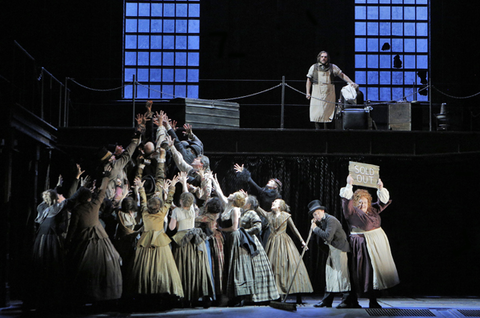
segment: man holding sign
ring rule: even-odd
[[[381,221],[380,214],[391,202],[388,191],[375,173],[375,169],[367,165],[351,162],[352,169],[359,171],[358,179],[351,174],[347,177],[347,185],[339,191],[342,201],[343,212],[350,229],[350,242],[352,249],[352,256],[351,273],[354,286],[359,294],[365,293],[369,296],[369,308],[381,308],[377,301],[378,291],[392,287],[399,283],[398,273],[392,256],[388,239],[381,227]],[[363,186],[372,187],[371,182],[376,179],[378,201],[372,204],[372,197],[367,190],[359,189],[353,193],[353,185],[356,181],[361,182]]]

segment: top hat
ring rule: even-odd
[[[308,214],[311,215],[317,210],[324,210],[326,213],[326,207],[322,205],[320,201],[318,200],[312,200],[308,205]]]

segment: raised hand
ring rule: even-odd
[[[240,166],[237,162],[234,166],[234,170],[238,173],[241,173],[244,169],[244,164],[243,164]]]

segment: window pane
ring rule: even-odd
[[[391,72],[380,72],[380,84],[385,85],[390,85],[391,83]]]
[[[200,33],[200,21],[198,20],[189,20],[188,33]]]
[[[391,23],[389,22],[384,22],[380,23],[380,35],[385,36],[390,36],[391,34]]]
[[[134,68],[126,68],[125,71],[124,80],[127,82],[132,82],[133,80],[133,76],[135,75],[136,77],[136,69]]]
[[[415,52],[415,46],[416,42],[415,39],[405,39],[404,42],[404,46],[405,52]]]
[[[355,11],[355,19],[361,20],[366,19],[366,7],[364,6],[356,6]]]
[[[356,55],[355,58],[355,67],[358,68],[366,68],[366,55]]]
[[[150,14],[150,4],[148,3],[139,3],[139,16],[149,16]]]
[[[417,7],[417,20],[428,20],[428,12],[427,7]]]
[[[188,85],[187,90],[187,97],[190,98],[198,98],[198,85]]]
[[[359,36],[362,35],[366,35],[366,23],[360,22],[356,22],[355,25],[355,35]]]
[[[160,52],[152,52],[151,55],[151,65],[157,66],[162,65],[162,53]]]
[[[124,90],[124,98],[128,98],[129,99],[133,98],[133,93],[132,95],[133,89],[132,85],[125,85]]]
[[[378,39],[376,38],[372,38],[368,39],[368,52],[378,52],[379,50],[378,43]]]
[[[397,101],[399,101],[403,99],[404,95],[403,88],[393,88],[392,91],[392,100]]]
[[[365,52],[366,50],[366,39],[362,38],[356,38],[355,41],[355,50],[359,52]]]
[[[149,81],[149,70],[147,69],[138,69],[137,76],[138,76],[137,80],[140,82],[145,82]]]
[[[173,92],[173,86],[171,85],[163,85],[162,88],[162,98],[169,99],[173,98],[174,97]]]
[[[177,36],[175,42],[175,47],[176,49],[185,50],[187,47],[187,37],[185,36]]]
[[[174,40],[175,42],[174,36],[164,36],[163,39],[163,48],[169,50],[174,49]]]
[[[152,6],[151,7],[152,11],[151,15],[155,17],[159,17],[163,16],[163,4],[159,3],[154,3],[150,5]]]
[[[164,69],[163,72],[163,82],[173,82],[173,78],[174,74],[173,69]]]
[[[150,32],[150,20],[144,19],[140,19],[139,22],[139,32]]]
[[[186,69],[176,69],[175,74],[175,82],[186,82],[186,73],[187,75]]]
[[[189,69],[188,72],[188,82],[198,82],[199,80],[199,70],[197,69]]]
[[[139,52],[138,55],[138,65],[149,65],[149,53],[147,52]]]
[[[152,36],[151,39],[151,48],[154,49],[162,49],[162,36]]]
[[[374,71],[369,71],[368,73],[367,71],[368,81],[368,85],[372,85],[379,84],[379,76],[378,72]]]
[[[184,85],[176,85],[175,88],[175,96],[181,98],[186,97],[186,86]]]
[[[403,9],[404,8],[395,6],[395,7],[392,8],[392,19],[395,20],[403,20]]]
[[[164,16],[167,17],[174,17],[175,15],[175,4],[169,3],[165,4],[164,5]]]
[[[200,48],[199,40],[200,40],[199,36],[188,36],[188,49],[191,50],[199,50]]]
[[[125,52],[125,65],[136,65],[136,52]]]
[[[150,93],[150,98],[160,98],[160,85],[151,85],[150,88],[151,86]]]
[[[393,39],[392,42],[392,52],[403,52],[404,50],[403,43],[403,39]]]
[[[373,100],[377,100],[379,99],[378,92],[378,88],[374,87],[368,87],[367,89],[368,99]]]
[[[125,48],[128,49],[136,49],[137,47],[137,42],[136,44],[137,37],[134,35],[127,35],[125,38]]]
[[[383,101],[391,101],[391,90],[390,88],[382,87],[380,89],[380,100]]]
[[[355,74],[355,81],[357,84],[364,85],[366,84],[366,72],[362,71],[356,71]]]
[[[412,55],[406,55],[405,58],[404,64],[404,68],[409,69],[415,69],[416,67],[415,63],[416,59],[416,57]]]
[[[178,66],[186,66],[187,64],[186,57],[187,59],[187,54],[184,52],[179,52],[175,53],[175,65]]]
[[[380,68],[388,69],[391,68],[391,62],[392,58],[391,55],[381,55],[380,58]]]
[[[187,17],[188,15],[187,8],[188,8],[187,4],[177,4],[176,7],[176,16],[179,17]]]
[[[161,69],[155,68],[156,69],[151,69],[150,76],[150,81],[155,82],[160,82],[161,80]]]
[[[163,24],[163,20],[159,19],[155,19],[151,21],[151,32],[154,33],[161,33],[163,29],[162,26]]]
[[[405,33],[403,34],[406,36],[415,36],[415,32],[416,28],[414,27],[416,27],[415,23],[405,23],[404,26]]]
[[[368,16],[367,14],[367,19],[373,20],[377,20],[378,18],[378,7],[376,6],[369,6],[367,10]]]
[[[141,98],[141,99],[150,97],[149,96],[149,91],[146,87],[138,85],[136,89],[136,98]]]
[[[137,16],[137,3],[127,3],[126,6],[126,16]]]
[[[149,36],[147,35],[140,35],[142,36],[138,36],[138,48],[141,49],[148,49],[149,47]]]
[[[189,17],[200,17],[200,5],[198,4],[190,4],[189,7],[189,14],[188,12]]]
[[[404,8],[404,12],[405,20],[415,20],[415,14],[416,12],[415,7],[408,6]]]
[[[403,36],[403,23],[392,23],[392,35],[397,36]]]
[[[378,56],[379,55],[368,55],[367,62],[368,69],[369,68],[377,68],[379,67]]]
[[[417,23],[417,36],[428,36],[428,24],[426,23]]]
[[[415,84],[416,80],[416,73],[414,72],[405,72],[405,84],[407,85],[411,85]]]
[[[174,53],[170,52],[164,52],[163,55],[163,65],[166,66],[173,66],[174,64]]]
[[[137,20],[135,19],[126,19],[125,30],[127,32],[137,32]]]
[[[419,55],[421,56],[417,56],[417,69],[427,69],[428,67],[428,56],[424,55]]]
[[[176,20],[176,33],[187,33],[187,20]]]
[[[390,20],[391,18],[391,8],[389,7],[382,7],[384,6],[380,7],[380,19],[383,20]]]
[[[199,66],[199,54],[197,53],[188,53],[188,66]]]
[[[367,22],[368,35],[374,35],[372,36],[378,35],[378,23],[376,22],[369,22],[368,24]]]
[[[403,72],[399,72],[395,71],[393,72],[392,73],[392,83],[395,85],[403,85]]]
[[[163,28],[165,33],[174,33],[175,31],[175,20],[164,20],[164,24]]]

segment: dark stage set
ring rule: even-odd
[[[283,108],[280,88],[257,96],[238,100],[238,127],[192,125],[194,132],[203,142],[213,170],[218,176],[226,194],[246,186],[236,182],[233,166],[237,162],[248,167],[254,180],[263,185],[273,176],[284,183],[283,198],[291,206],[294,223],[306,239],[310,223],[307,213],[307,203],[319,198],[330,213],[343,220],[339,191],[345,184],[350,160],[380,165],[380,175],[394,202],[382,215],[382,226],[388,237],[402,283],[382,296],[397,297],[431,296],[478,299],[479,280],[480,234],[477,230],[478,216],[477,186],[480,179],[480,95],[472,96],[480,90],[478,54],[470,37],[480,31],[476,16],[468,1],[431,1],[431,68],[429,77],[438,91],[430,86],[432,103],[409,103],[412,109],[409,130],[389,130],[388,103],[378,103],[370,113],[378,129],[341,129],[316,130],[308,118],[308,102],[302,94],[286,88]],[[60,92],[66,77],[99,89],[122,86],[122,41],[123,1],[91,3],[61,3],[44,1],[32,4],[28,9],[11,0],[0,12],[2,27],[0,77],[0,100],[2,104],[0,153],[1,211],[5,229],[1,231],[0,264],[0,307],[5,307],[22,298],[22,291],[28,287],[26,261],[34,234],[36,208],[46,184],[54,188],[59,173],[68,180],[77,162],[88,172],[93,169],[92,158],[97,147],[117,142],[126,146],[132,133],[133,115],[144,111],[145,100],[121,100],[120,91],[88,91],[69,82],[69,112],[60,109],[65,97]],[[264,90],[281,82],[283,76],[291,87],[305,93],[305,75],[320,50],[330,51],[332,61],[354,80],[353,1],[221,1],[201,0],[200,98],[219,100]],[[323,294],[325,257],[314,242],[304,257],[316,294]],[[153,111],[164,110],[181,125],[187,121],[187,101],[179,99],[171,101],[154,101]],[[438,116],[442,102],[448,104],[450,117],[446,128]],[[343,83],[336,84],[338,97]],[[43,67],[43,80],[37,80]]]

